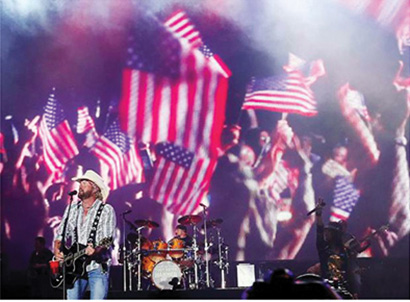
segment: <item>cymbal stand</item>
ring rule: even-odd
[[[145,227],[143,226],[136,229],[137,231],[137,248],[136,246],[137,252],[137,268],[138,272],[137,283],[137,291],[141,291],[142,289],[142,284],[141,280],[142,270],[141,251],[141,230]]]
[[[197,251],[198,253],[197,236],[197,230],[196,225],[193,225],[193,242],[192,247],[194,254],[194,279],[195,289],[197,289],[199,288],[198,273],[198,258]]]
[[[126,292],[127,288],[127,273],[128,261],[126,251],[126,247],[125,230],[125,226],[126,222],[125,215],[126,214],[122,213],[123,223],[122,236],[123,248],[122,246],[123,264],[123,291]]]
[[[225,260],[229,260],[227,258],[227,249],[225,249],[226,257],[224,257],[222,249],[223,245],[223,239],[221,236],[220,232],[220,228],[217,228],[218,244],[218,262],[216,263],[219,267],[221,274],[221,289],[225,289],[226,287],[226,271],[228,263],[225,263]]]
[[[202,204],[200,205],[203,207],[204,227],[204,241],[205,259],[205,264],[206,282],[206,287],[209,288],[211,287],[210,284],[209,262],[208,252],[209,246],[208,247],[207,230],[207,223],[206,206]]]

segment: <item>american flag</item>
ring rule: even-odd
[[[269,189],[271,195],[275,201],[279,201],[281,198],[280,194],[288,187],[292,193],[297,189],[298,185],[298,179],[299,175],[298,171],[291,170],[288,165],[286,161],[281,160],[278,164],[275,170],[269,177],[267,181]]]
[[[104,179],[109,186],[111,190],[115,190],[128,184],[133,183],[141,183],[143,180],[143,175],[142,162],[140,157],[136,150],[132,141],[126,134],[121,131],[118,120],[114,120],[107,129],[104,135],[100,137],[94,146],[90,150],[99,160],[101,165],[102,175]]]
[[[155,171],[149,191],[150,197],[155,200],[162,201],[163,205],[170,211],[177,215],[183,215],[190,214],[198,208],[200,203],[208,191],[209,185],[209,180],[216,166],[216,159],[200,158],[193,153],[183,148],[167,142],[157,144],[156,151],[158,158],[155,164]]]
[[[96,130],[95,125],[93,118],[89,115],[89,112],[88,107],[84,106],[81,107],[76,110],[78,114],[77,125],[76,129],[78,134],[84,134],[85,132],[86,138],[85,136],[84,146],[88,148],[91,148],[97,141],[99,136]]]
[[[39,129],[39,136],[42,142],[43,153],[42,158],[48,171],[53,173],[57,176],[61,173],[65,165],[68,161],[79,153],[77,145],[70,127],[65,117],[64,111],[61,105],[55,97],[55,89],[53,89],[53,93],[50,94],[46,105],[44,108],[44,112]]]
[[[229,71],[219,60],[214,60],[215,55],[201,47],[194,47],[184,38],[180,37],[164,25],[163,30],[158,32],[162,35],[161,52],[167,52],[169,61],[157,66],[141,51],[144,45],[134,45],[129,51],[129,55],[132,59],[128,61],[128,66],[123,73],[123,95],[120,104],[120,119],[122,128],[131,136],[144,143],[155,144],[162,142],[169,142],[191,152],[195,155],[192,163],[189,169],[184,169],[160,156],[156,168],[150,189],[153,199],[168,206],[173,204],[172,212],[188,213],[196,207],[207,190],[216,162],[215,158],[219,144],[224,120]]]
[[[342,114],[351,125],[356,133],[360,139],[363,145],[373,164],[377,163],[380,155],[380,152],[377,145],[372,132],[370,128],[368,127],[367,122],[363,120],[363,108],[362,112],[358,111],[358,97],[360,97],[360,93],[356,91],[351,89],[348,83],[347,83],[338,90],[339,103],[341,107]]]
[[[200,34],[193,24],[187,16],[184,11],[179,10],[172,14],[164,24],[167,27],[173,32],[180,38],[187,39],[188,43],[194,47],[198,47],[198,46],[202,45],[202,39]]]
[[[174,142],[178,145],[195,152],[201,147],[209,153],[215,152],[219,144],[219,138],[223,124],[226,97],[228,84],[227,77],[221,70],[226,70],[226,68],[216,68],[217,64],[206,57],[199,49],[190,47],[184,39],[178,40],[170,31],[167,36],[162,31],[158,31],[164,38],[161,44],[161,51],[169,53],[167,64],[154,63],[146,53],[143,45],[134,45],[129,48],[129,58],[127,66],[123,72],[123,81],[122,98],[120,104],[120,117],[121,127],[127,132],[130,137],[135,137],[145,143],[154,144],[165,141]]]
[[[363,94],[356,90],[350,89],[346,93],[345,97],[345,101],[349,104],[349,106],[357,111],[362,118],[366,121],[370,121],[370,118]]]
[[[245,96],[245,100],[242,109],[260,109],[280,112],[295,113],[307,116],[313,116],[317,114],[316,103],[313,92],[306,84],[305,78],[300,71],[294,70],[280,75],[264,78],[254,78]]]
[[[330,220],[333,221],[347,220],[353,210],[359,199],[360,195],[359,191],[355,188],[354,184],[350,181],[349,177],[341,176],[337,176],[335,179],[335,183],[333,197],[333,202],[331,208],[331,215]]]

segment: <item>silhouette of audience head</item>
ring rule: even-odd
[[[302,275],[296,278],[291,270],[284,268],[279,268],[270,273],[263,282],[256,282],[248,289],[243,293],[242,298],[245,299],[340,299],[340,296],[328,285],[325,282],[319,275],[309,274]]]

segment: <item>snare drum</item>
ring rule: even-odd
[[[168,241],[168,246],[170,250],[178,250],[176,251],[169,251],[169,254],[172,259],[176,261],[182,258],[184,255],[185,242],[182,240],[178,238],[175,237]]]
[[[173,289],[173,285],[169,284],[175,278],[177,279],[179,284],[181,281],[182,273],[178,265],[174,262],[170,260],[164,260],[157,263],[154,268],[152,272],[152,276],[151,278],[152,282],[157,288],[162,290],[167,289]]]

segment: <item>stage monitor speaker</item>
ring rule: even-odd
[[[252,286],[255,281],[255,266],[254,264],[244,263],[239,263],[241,264],[237,264],[237,286],[240,287],[248,287]]]

